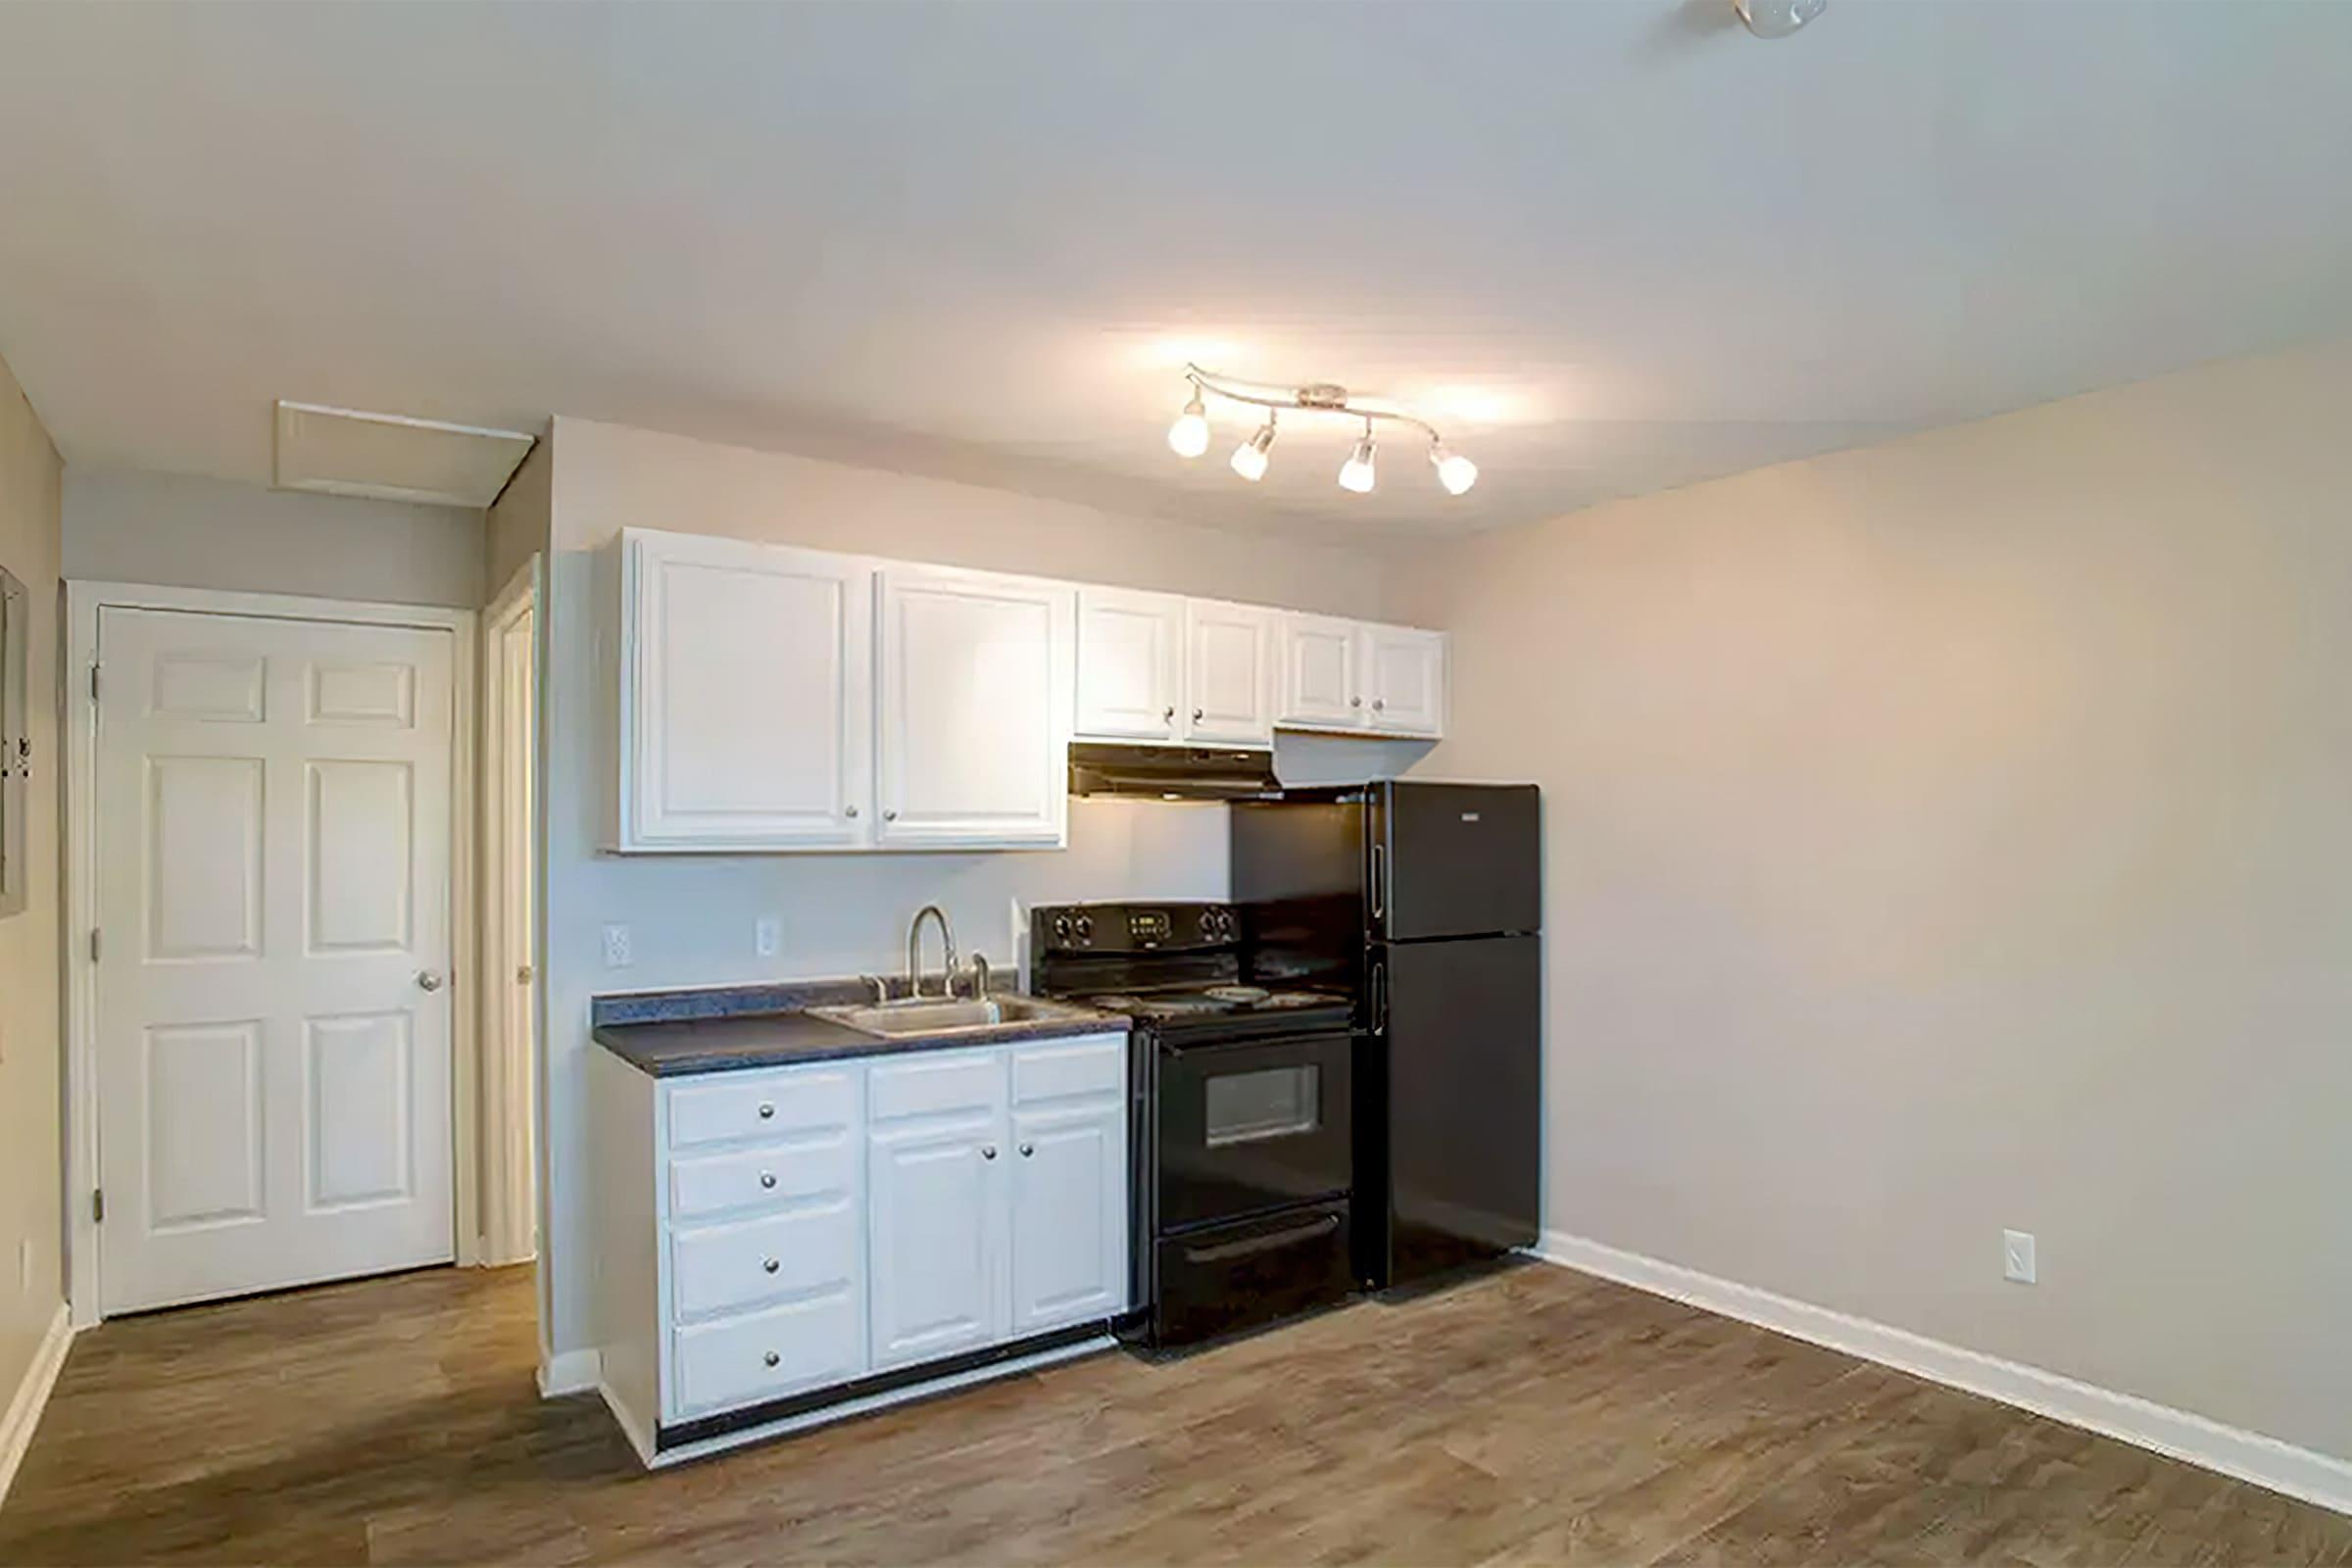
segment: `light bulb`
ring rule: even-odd
[[[1230,463],[1234,471],[1245,479],[1253,482],[1261,479],[1268,466],[1268,453],[1276,434],[1273,415],[1269,414],[1266,423],[1246,442],[1235,450]]]
[[[1187,459],[1198,458],[1206,451],[1210,437],[1203,405],[1197,386],[1177,420],[1171,425],[1168,435],[1169,445],[1176,454]]]
[[[1374,442],[1367,422],[1366,431],[1340,471],[1338,477],[1341,487],[1358,494],[1370,492],[1375,486]]]
[[[1433,442],[1429,456],[1442,485],[1450,494],[1458,496],[1468,491],[1476,482],[1479,473],[1476,465],[1465,457],[1452,453],[1441,442]]]
[[[1827,0],[1732,0],[1733,8],[1749,30],[1756,36],[1769,39],[1788,36],[1817,18],[1826,7]]]

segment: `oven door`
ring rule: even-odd
[[[1351,1186],[1351,1037],[1343,1031],[1221,1044],[1161,1044],[1157,1090],[1157,1225],[1162,1234],[1306,1201],[1345,1196]]]

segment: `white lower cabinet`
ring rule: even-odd
[[[1121,1314],[1130,1306],[1127,1037],[1120,1033],[655,1080],[601,1050],[592,1054],[591,1102],[597,1142],[595,1319],[604,1394],[649,1464],[664,1449],[717,1438],[700,1422],[776,1400],[821,1398],[827,1390]]]

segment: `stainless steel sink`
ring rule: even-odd
[[[1079,1020],[1095,1017],[1094,1010],[1020,995],[1002,995],[983,1000],[930,998],[899,1000],[885,1004],[813,1007],[810,1013],[880,1038],[889,1039],[981,1031],[1006,1023],[1046,1020]]]

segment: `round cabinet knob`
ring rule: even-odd
[[[889,821],[894,821],[898,814],[895,809],[886,808],[882,813],[884,820]]]
[[[419,989],[429,993],[439,991],[443,982],[441,976],[436,972],[428,970],[419,972],[416,978],[416,983]]]
[[[1195,722],[1200,722],[1204,717],[1204,709],[1197,708],[1193,710],[1192,717]]]
[[[1022,1156],[1029,1157],[1034,1155],[1035,1149],[1033,1144],[1024,1143],[1019,1146],[1019,1152]]]
[[[1362,704],[1361,696],[1351,696],[1349,700],[1349,704],[1351,708],[1360,708]]]
[[[760,1177],[760,1186],[764,1189],[771,1190],[777,1186],[777,1179],[773,1172],[762,1172]]]
[[[850,805],[845,808],[845,816],[853,819],[858,817],[859,813],[858,808],[856,805]]]
[[[780,1269],[780,1259],[771,1256],[763,1259],[762,1266],[764,1272],[771,1275],[778,1273]]]
[[[1372,705],[1375,710],[1385,710],[1385,700],[1379,699],[1375,699]]]
[[[980,1152],[984,1159],[993,1160],[998,1156],[998,1150],[993,1146],[983,1146]]]
[[[780,1353],[774,1350],[770,1350],[764,1353],[763,1360],[766,1367],[773,1368],[780,1365]]]
[[[770,1102],[761,1102],[758,1108],[758,1116],[763,1120],[772,1119],[775,1113],[775,1106]]]
[[[1176,708],[1172,705],[1165,708],[1163,711],[1163,720],[1173,720],[1176,714]]]

